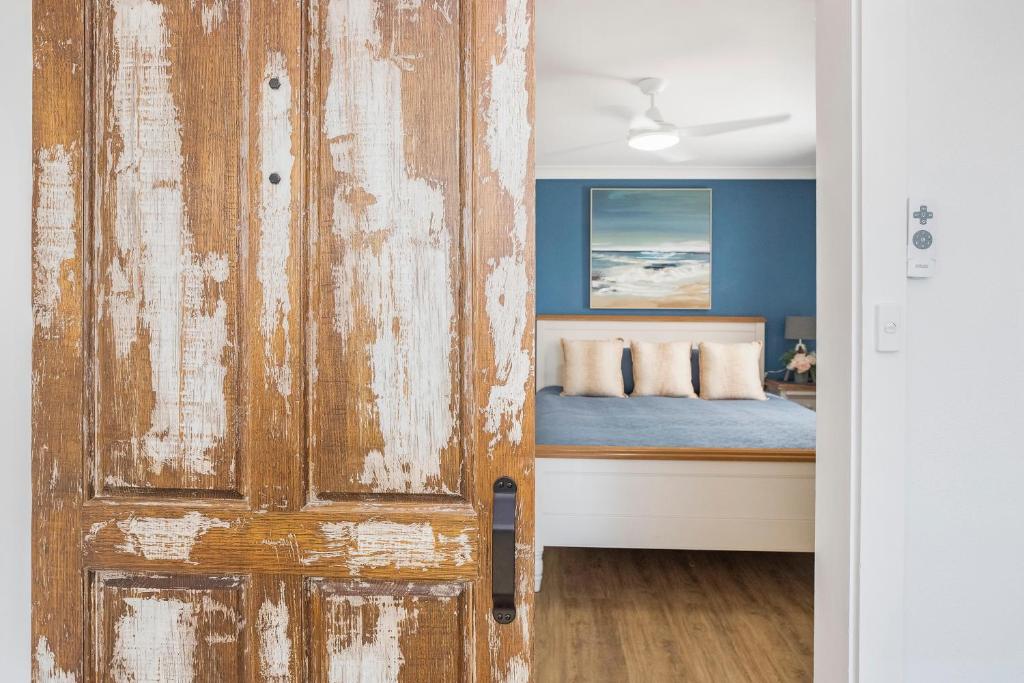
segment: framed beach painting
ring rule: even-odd
[[[593,188],[591,194],[590,307],[600,309],[711,309],[712,222],[712,190],[691,188],[637,189]]]

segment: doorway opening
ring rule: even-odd
[[[536,6],[537,483],[536,662],[538,680],[811,680],[813,669],[814,541],[816,430],[816,218],[815,3],[795,0],[764,6],[736,0],[717,4],[653,2],[625,13],[619,3],[574,1]]]

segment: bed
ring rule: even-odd
[[[544,546],[657,548],[813,552],[815,412],[771,394],[767,401],[713,401],[665,397],[601,398],[560,396],[561,339],[612,339],[659,341],[681,340],[727,342],[764,341],[764,319],[749,317],[638,317],[603,316],[539,316],[537,326],[537,551],[536,588],[541,589]]]

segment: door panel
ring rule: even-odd
[[[249,680],[245,672],[243,632],[244,583],[238,578],[132,576],[117,572],[94,574],[91,596],[93,659],[93,680],[102,681],[148,680],[153,681],[215,680],[224,682]]]
[[[390,0],[35,0],[34,146],[33,655],[35,680],[525,681],[530,679],[532,540],[532,5],[525,0],[425,3]],[[516,621],[500,625],[491,615],[491,510],[495,479],[516,479]]]
[[[463,585],[413,583],[405,584],[337,582],[313,579],[308,582],[309,625],[311,656],[310,681],[399,680],[410,683],[465,680],[466,666],[463,638],[466,605]]]
[[[240,301],[238,236],[247,190],[243,185],[244,103],[249,96],[242,36],[249,18],[240,16],[238,3],[230,4],[217,17],[215,31],[201,9],[186,0],[159,3],[103,0],[94,7],[93,82],[88,102],[94,117],[93,137],[95,222],[94,289],[88,294],[95,317],[93,362],[97,493],[144,489],[240,495],[237,433],[239,368],[238,362]]]
[[[465,271],[462,261],[461,112],[460,7],[453,3],[375,3],[332,0],[320,3],[312,38],[318,58],[310,80],[319,130],[316,153],[318,227],[311,239],[311,322],[316,339],[310,350],[310,496],[327,499],[353,494],[418,494],[457,495],[463,492],[463,458],[460,415],[461,338],[465,325],[461,283]]]

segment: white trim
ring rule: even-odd
[[[904,681],[904,592],[907,413],[907,354],[875,351],[875,305],[885,303],[905,304],[907,287],[905,233],[908,184],[908,54],[905,39],[909,31],[908,0],[860,0],[860,41],[859,160],[859,273],[859,314],[860,350],[857,447],[859,483],[855,493],[857,520],[854,537],[859,544],[854,560],[859,568],[853,598],[857,619],[855,672],[861,681]]]
[[[907,27],[907,0],[844,0],[818,3],[817,32],[818,166],[818,351],[820,361],[831,369],[819,381],[816,509],[815,679],[831,681],[901,681],[903,677],[906,396],[906,360],[903,353],[881,353],[874,351],[874,305],[906,302],[904,229],[907,182],[907,55],[904,38]]]
[[[610,166],[590,165],[555,165],[537,164],[536,169],[536,179],[634,179],[653,180],[666,179],[693,180],[739,179],[813,179],[817,176],[815,166],[799,167],[670,167],[655,165],[614,165]]]
[[[814,679],[824,681],[856,681],[857,637],[856,587],[858,583],[856,509],[858,505],[857,438],[859,433],[860,283],[859,190],[858,65],[860,0],[818,2],[816,24],[817,157],[819,169],[817,187],[817,350],[819,362],[830,368],[829,374],[819,375],[817,391],[816,541],[814,644]]]

